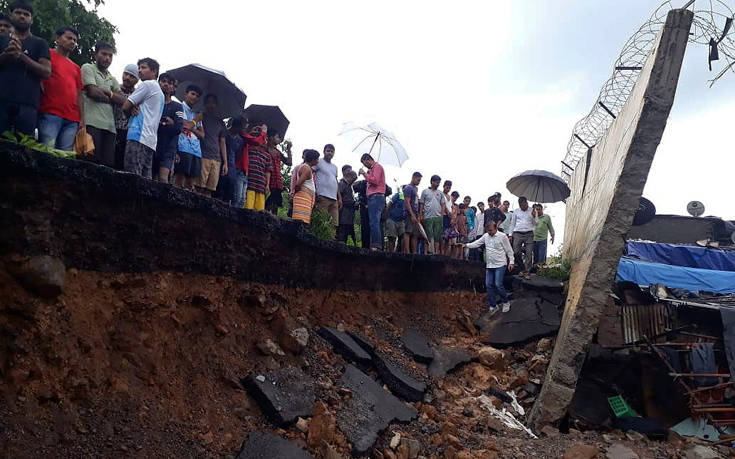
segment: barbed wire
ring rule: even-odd
[[[657,35],[663,26],[669,11],[675,8],[672,0],[667,0],[660,5],[651,16],[631,37],[624,45],[621,53],[615,62],[612,76],[604,83],[598,98],[588,115],[576,123],[567,147],[567,153],[562,163],[562,178],[568,183],[574,170],[581,158],[587,154],[588,149],[595,146],[604,136],[630,96],[642,68],[652,49]],[[731,27],[734,15],[732,10],[724,0],[689,1],[685,6],[692,9],[694,16],[689,42],[701,45],[707,45],[710,49],[710,66],[715,56],[724,63],[723,68],[710,81],[710,86],[729,71],[735,73],[735,27]],[[705,5],[704,9],[697,9],[701,5]]]

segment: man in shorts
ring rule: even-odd
[[[178,137],[181,132],[182,126],[182,118],[178,115],[184,112],[181,104],[171,99],[177,89],[177,80],[171,73],[164,73],[159,78],[159,85],[164,95],[164,105],[163,112],[158,129],[158,141],[154,158],[153,174],[155,179],[165,183],[169,183],[170,175],[173,169],[178,143]]]
[[[385,233],[388,240],[388,252],[396,252],[396,243],[399,238],[404,238],[406,231],[406,219],[408,215],[403,192],[402,187],[399,187],[398,191],[391,197],[387,205],[388,217],[385,223]],[[404,253],[407,252],[407,245],[404,240],[402,243]]]
[[[419,172],[414,172],[412,176],[411,182],[403,187],[404,200],[407,214],[403,245],[404,249],[404,253],[417,253],[418,245],[418,240],[423,237],[420,229],[419,214],[418,186],[421,181],[423,175]]]
[[[328,144],[324,146],[323,154],[323,158],[320,158],[318,164],[314,169],[316,176],[316,201],[315,208],[325,212],[329,214],[333,225],[337,228],[339,221],[339,209],[342,206],[341,197],[338,191],[337,166],[331,163],[335,153],[334,145]]]
[[[182,119],[182,132],[178,135],[177,157],[174,168],[175,185],[193,191],[195,181],[201,176],[201,148],[200,139],[204,138],[205,132],[201,122],[201,117],[193,109],[201,96],[203,90],[195,85],[188,85],[182,105],[183,111],[180,115]]]
[[[205,98],[205,112],[202,117],[202,122],[205,135],[201,144],[201,151],[202,155],[200,176],[197,185],[198,192],[204,195],[211,197],[212,193],[216,191],[220,175],[227,175],[227,149],[226,144],[227,130],[225,124],[216,114],[218,100],[216,95],[212,94],[208,94]]]
[[[141,176],[148,179],[152,178],[153,159],[157,145],[157,132],[163,112],[165,98],[157,81],[160,66],[158,62],[151,58],[143,58],[137,62],[141,82],[136,89],[128,98],[123,105],[123,110],[129,114],[133,113],[133,108],[137,107],[137,113],[130,117],[128,122],[127,141],[124,160],[124,170]]]
[[[432,250],[432,254],[442,254],[441,250],[443,235],[443,218],[446,213],[446,200],[442,191],[438,189],[441,179],[438,175],[432,175],[430,182],[430,187],[422,192],[419,201],[419,218],[427,234],[429,241],[429,246]]]

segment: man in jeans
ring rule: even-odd
[[[514,211],[511,218],[510,231],[514,254],[523,264],[523,271],[519,274],[523,275],[531,268],[533,261],[533,248],[534,230],[537,223],[534,213],[528,206],[527,198],[522,196],[518,200],[519,208]]]
[[[40,114],[38,123],[39,141],[49,146],[66,151],[72,150],[81,119],[82,84],[80,67],[69,58],[70,53],[77,47],[78,32],[74,27],[64,26],[56,31],[56,48],[50,51],[50,58],[52,66],[52,75],[43,82],[44,89],[39,110]]]
[[[441,248],[443,237],[443,217],[446,212],[446,200],[443,192],[438,189],[441,179],[438,175],[433,175],[430,180],[430,187],[422,192],[419,201],[419,219],[422,223],[427,236],[431,253],[436,254],[441,254]]]
[[[551,236],[551,243],[554,244],[555,232],[549,215],[544,214],[543,205],[541,204],[534,204],[536,215],[537,224],[534,230],[534,238],[533,247],[534,265],[542,264],[546,262],[547,256],[547,240],[549,233]]]
[[[510,271],[514,270],[513,257],[513,251],[511,247],[507,236],[503,233],[497,230],[497,224],[491,220],[485,224],[485,232],[481,238],[463,246],[470,249],[477,248],[484,244],[485,249],[486,263],[486,270],[485,281],[487,292],[488,309],[491,315],[496,312],[496,293],[500,296],[502,312],[506,313],[510,311],[510,305],[507,293],[504,288],[503,283],[506,267]]]
[[[15,1],[9,6],[10,16],[14,31],[11,35],[0,35],[0,134],[10,130],[32,136],[36,128],[41,91],[41,80],[49,77],[52,72],[48,43],[43,39],[32,35],[30,30],[33,20],[33,8],[26,1]]]
[[[360,169],[359,173],[365,177],[367,184],[367,188],[366,192],[368,201],[368,209],[370,224],[370,233],[371,237],[370,250],[375,251],[381,250],[383,246],[383,236],[381,226],[381,218],[386,205],[386,200],[385,196],[386,186],[385,175],[383,167],[374,160],[371,155],[366,153],[362,155],[361,162],[368,170]]]
[[[320,158],[318,164],[314,169],[315,173],[316,191],[316,199],[315,208],[323,211],[329,214],[333,224],[336,228],[339,223],[339,209],[342,205],[340,193],[338,193],[337,166],[331,162],[335,152],[334,145],[328,144],[324,146],[323,154],[323,158]]]

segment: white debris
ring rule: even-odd
[[[264,383],[266,379],[265,376],[261,375],[258,375],[256,378],[257,381],[261,383]]]
[[[518,414],[522,416],[525,415],[525,411],[523,407],[517,402],[517,399],[514,391],[511,391],[507,393],[511,398],[512,400],[511,404],[512,406]]]
[[[508,412],[504,407],[502,410],[497,410],[490,399],[490,398],[485,395],[481,395],[477,399],[483,407],[489,411],[491,415],[501,420],[506,426],[517,430],[521,430],[525,432],[534,439],[538,437],[529,429],[514,417],[512,413]]]

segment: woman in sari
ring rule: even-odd
[[[293,171],[292,178],[294,182],[294,192],[292,200],[293,204],[293,210],[292,219],[310,224],[312,211],[315,201],[315,185],[312,168],[317,165],[319,157],[319,151],[308,149],[303,152],[304,162]]]

